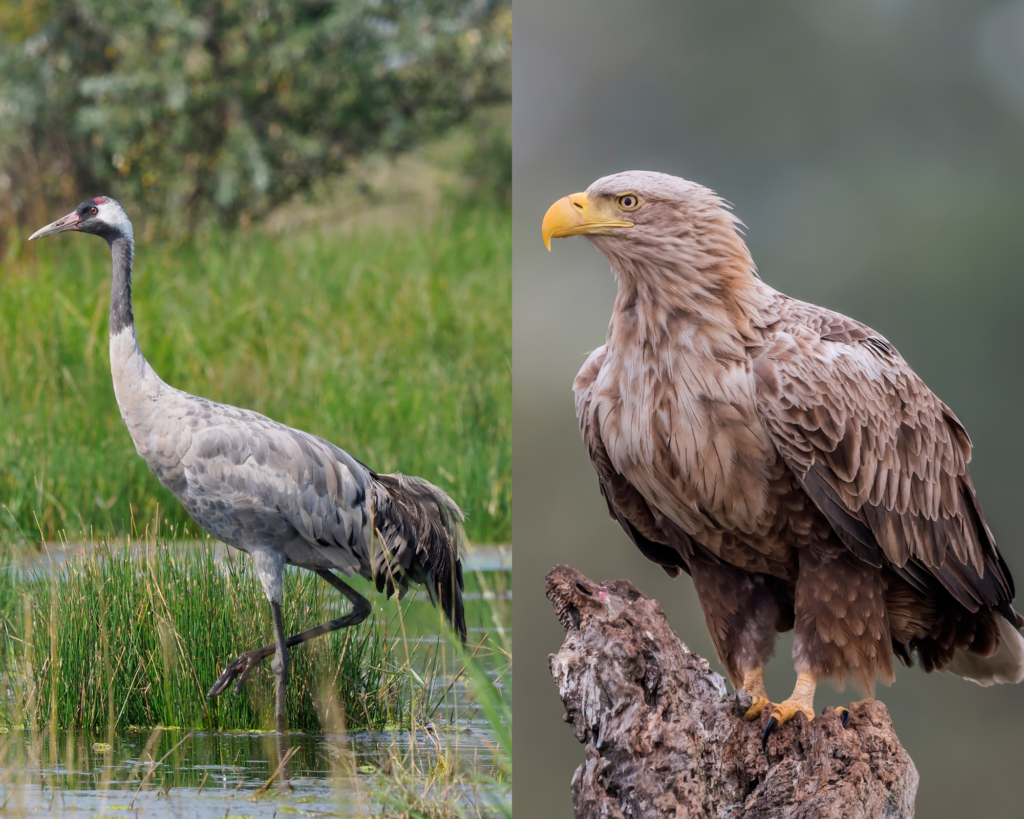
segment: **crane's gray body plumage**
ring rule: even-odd
[[[358,574],[371,579],[371,523],[372,473],[343,450],[315,436],[288,427],[259,414],[196,397],[166,385],[143,358],[130,327],[110,339],[112,374],[119,409],[137,450],[164,486],[174,493],[197,523],[217,539],[251,554],[267,552],[281,557],[256,558],[263,582],[274,587],[273,597],[280,600],[280,578],[263,578],[265,567],[286,562],[309,569],[336,569],[348,576]]]
[[[197,523],[217,539],[252,554],[269,597],[280,600],[280,575],[284,563],[311,569],[331,569],[392,584],[402,591],[410,581],[424,582],[422,571],[444,562],[444,555],[430,555],[425,548],[431,539],[402,519],[390,520],[387,513],[395,508],[396,491],[423,498],[433,519],[427,522],[458,530],[459,509],[443,491],[415,477],[379,475],[333,444],[311,434],[285,426],[258,413],[218,403],[183,392],[164,383],[140,353],[133,327],[129,326],[110,338],[111,369],[119,409],[137,450],[164,486],[174,493]],[[380,533],[392,535],[381,543],[373,537],[374,506]],[[452,560],[438,570],[461,573],[456,551]]]

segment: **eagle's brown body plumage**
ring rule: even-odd
[[[610,261],[619,286],[605,345],[592,353],[574,381],[578,422],[610,512],[645,554],[675,576],[681,569],[692,575],[718,655],[736,686],[771,657],[776,632],[794,628],[796,669],[818,679],[853,677],[870,691],[876,676],[891,682],[893,650],[907,662],[915,651],[927,669],[948,668],[985,684],[1021,680],[1024,662],[1012,579],[981,513],[968,471],[971,441],[953,412],[931,392],[886,339],[855,320],[776,292],[758,278],[733,216],[709,189],[665,175],[630,172],[596,181],[585,196],[608,212],[626,191],[638,197],[643,207],[614,218],[634,220],[630,228],[564,231],[585,234]]]

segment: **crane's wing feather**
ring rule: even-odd
[[[461,594],[463,583],[460,549],[462,540],[461,511],[446,493],[421,478],[376,473],[341,449],[320,437],[282,425],[257,413],[190,397],[184,428],[192,430],[181,463],[183,470],[182,491],[177,493],[196,520],[214,535],[237,545],[254,535],[270,544],[285,544],[288,561],[314,569],[326,560],[336,568],[374,580],[379,591],[403,593],[411,581],[426,586],[433,602],[440,604],[464,640],[466,626]]]
[[[191,418],[191,441],[181,460],[187,491],[186,505],[199,523],[221,538],[223,527],[233,525],[261,534],[269,540],[286,540],[289,528],[312,547],[341,550],[344,554],[331,555],[337,566],[352,573],[368,560],[365,530],[370,520],[366,500],[371,484],[371,472],[339,448],[316,436],[284,426],[260,414],[199,400]]]
[[[886,562],[917,587],[938,581],[971,612],[985,606],[1008,610],[1014,595],[1012,579],[983,518],[968,471],[972,443],[957,417],[927,387],[889,343],[867,327],[824,308],[786,299],[780,308],[777,322],[768,328],[763,351],[753,359],[753,371],[758,413],[782,456],[848,548],[861,559],[877,567]]]

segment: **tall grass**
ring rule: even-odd
[[[368,229],[348,236],[309,231],[276,239],[261,232],[211,232],[186,244],[170,245],[139,240],[135,273],[135,314],[143,351],[165,382],[196,394],[255,410],[333,441],[375,469],[419,474],[448,490],[467,513],[467,533],[475,542],[508,542],[511,538],[511,350],[510,216],[498,207],[451,207],[429,226],[401,230]],[[91,236],[60,236],[32,246],[0,270],[0,533],[28,538],[129,533],[132,519],[150,522],[156,513],[181,531],[189,519],[139,459],[119,417],[110,382],[106,345],[111,261],[105,245]]]
[[[10,725],[47,725],[96,732],[113,727],[142,726],[250,730],[272,726],[272,677],[266,669],[248,679],[239,698],[227,694],[210,701],[204,695],[225,664],[244,650],[272,642],[269,608],[249,558],[215,560],[213,547],[188,548],[167,540],[133,549],[114,542],[52,571],[42,568],[23,576],[10,567],[0,575],[0,615],[6,643],[0,670],[0,722]],[[370,618],[363,625],[326,635],[292,650],[288,694],[289,725],[296,730],[320,731],[319,700],[325,690],[335,692],[350,729],[408,725],[412,713],[406,656],[398,656],[385,619]],[[343,600],[313,573],[288,571],[285,580],[285,627],[289,634],[340,615]]]
[[[468,700],[459,719],[472,715],[472,723],[487,725],[492,764],[482,765],[475,760],[469,764],[449,735],[426,732],[426,739],[433,744],[432,753],[425,754],[414,746],[404,747],[393,745],[380,761],[380,776],[373,791],[374,801],[383,807],[382,814],[397,819],[473,819],[499,816],[511,819],[512,743],[511,652],[506,643],[504,662],[499,662],[497,670],[489,671],[475,658],[461,651],[461,660],[467,680]]]
[[[266,672],[249,680],[241,697],[206,702],[202,694],[227,658],[269,639],[269,615],[249,559],[217,558],[209,542],[197,549],[168,538],[132,546],[113,542],[91,555],[27,573],[0,556],[0,733],[0,798],[14,815],[29,815],[31,794],[44,784],[53,792],[69,789],[109,791],[113,800],[134,805],[139,792],[177,793],[176,799],[199,798],[213,764],[235,770],[239,752],[249,773],[220,797],[228,806],[240,787],[240,798],[257,799],[283,752],[282,744],[236,746],[194,729],[231,728],[247,731],[272,725],[271,678]],[[418,818],[511,816],[511,646],[507,631],[508,601],[499,595],[508,580],[504,573],[467,573],[470,604],[471,622],[478,623],[467,648],[446,640],[426,649],[415,638],[423,628],[433,632],[428,600],[378,605],[367,624],[293,649],[288,711],[292,726],[322,735],[314,743],[288,736],[293,774],[316,777],[327,768],[340,815],[379,815]],[[285,591],[286,628],[298,628],[337,614],[337,597],[312,574],[288,573]],[[370,753],[352,735],[363,728],[376,729]]]

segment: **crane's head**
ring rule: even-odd
[[[67,231],[75,231],[99,235],[109,242],[121,237],[132,238],[132,226],[122,206],[112,198],[100,196],[83,201],[73,212],[38,230],[29,237],[29,241]]]

